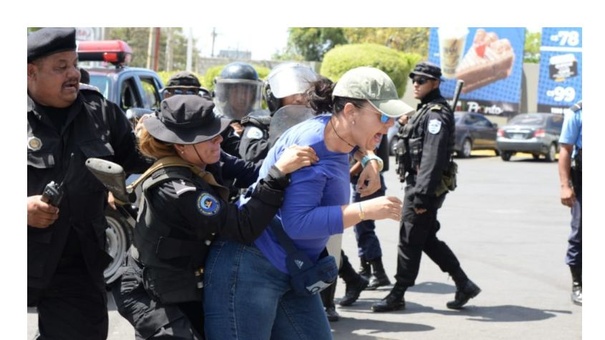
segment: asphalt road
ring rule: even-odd
[[[569,210],[559,203],[557,164],[533,160],[531,156],[515,156],[508,162],[504,162],[498,157],[478,156],[467,159],[456,159],[459,166],[458,189],[450,194],[439,214],[442,230],[437,235],[453,249],[469,277],[483,289],[482,293],[468,303],[466,308],[458,311],[446,309],[445,303],[453,298],[455,287],[452,280],[425,256],[422,262],[417,284],[406,292],[406,310],[389,313],[372,313],[370,306],[388,294],[390,287],[364,292],[354,306],[338,308],[342,319],[332,324],[334,339],[404,339],[408,340],[529,339],[569,340],[582,339],[582,307],[573,305],[570,300],[570,273],[564,261],[570,219]],[[398,221],[377,221],[377,233],[381,241],[385,266],[390,278],[395,274],[398,231]],[[133,339],[133,331],[129,324],[121,318],[111,302],[109,340]],[[352,229],[347,229],[343,236],[343,247],[355,267],[359,265],[355,237]],[[387,194],[402,197],[403,190],[395,175],[393,158],[391,168],[385,177],[388,187]],[[27,339],[32,339],[36,331],[36,311],[28,308]],[[598,327],[585,334],[583,338],[603,339],[603,332]],[[339,280],[337,288],[337,302],[344,294],[345,284]]]

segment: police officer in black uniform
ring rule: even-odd
[[[419,62],[409,75],[413,82],[415,98],[420,100],[416,113],[403,128],[402,135],[406,151],[399,161],[405,164],[406,183],[398,249],[396,283],[388,295],[382,300],[371,307],[374,312],[383,312],[397,310],[405,307],[404,295],[407,288],[413,286],[419,271],[421,256],[424,251],[443,271],[451,274],[457,289],[454,300],[446,304],[449,309],[460,309],[472,298],[479,294],[481,289],[469,279],[462,269],[457,258],[447,244],[437,238],[437,232],[441,227],[436,214],[444,202],[448,189],[443,180],[445,174],[452,165],[455,125],[452,109],[440,93],[441,69],[430,62]]]
[[[286,62],[279,65],[272,70],[267,77],[267,80],[263,83],[262,94],[269,110],[256,110],[249,114],[240,121],[243,129],[239,146],[239,153],[243,159],[254,162],[262,161],[266,156],[271,146],[269,132],[271,122],[272,118],[277,111],[290,105],[297,105],[289,108],[297,108],[299,105],[303,110],[308,101],[305,93],[314,82],[321,78],[311,67],[295,62]]]
[[[197,95],[175,95],[162,101],[160,114],[144,119],[139,139],[139,145],[142,153],[157,160],[133,185],[141,184],[144,198],[140,208],[127,268],[113,292],[119,312],[135,327],[137,339],[203,339],[203,280],[204,264],[208,248],[217,233],[222,237],[243,242],[251,242],[263,231],[282,204],[285,188],[289,182],[289,173],[318,160],[311,147],[295,147],[287,150],[251,194],[251,199],[239,207],[228,202],[228,190],[222,184],[224,180],[235,177],[250,185],[257,179],[259,167],[221,152],[222,132],[230,125],[231,119],[217,117],[213,112],[214,105],[211,98]]]
[[[252,112],[261,110],[261,90],[262,84],[257,72],[252,65],[242,62],[232,62],[224,67],[219,76],[214,79],[215,86],[214,93],[215,113],[220,117],[225,117],[231,119],[232,123],[223,133],[223,142],[221,146],[224,151],[236,157],[241,157],[239,149],[240,141],[243,131],[241,121],[244,117]]]
[[[43,28],[28,35],[27,76],[27,108],[28,114],[27,166],[28,306],[37,306],[38,316],[39,339],[106,339],[108,330],[107,297],[103,273],[111,258],[105,251],[107,222],[104,213],[108,203],[107,189],[86,169],[85,162],[88,157],[102,158],[121,164],[127,172],[143,172],[150,164],[137,152],[134,133],[123,112],[94,89],[79,90],[80,73],[76,48],[76,30],[72,28]]]

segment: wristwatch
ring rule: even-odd
[[[374,160],[376,160],[378,165],[378,170],[379,172],[383,170],[384,165],[382,159],[379,157],[375,155],[367,155],[363,157],[361,161],[362,167],[364,167],[365,168],[368,162]]]

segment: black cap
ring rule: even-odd
[[[413,71],[410,72],[409,77],[412,78],[416,75],[421,75],[429,77],[429,78],[441,80],[442,73],[440,67],[432,63],[424,61],[419,63],[414,67]]]
[[[76,49],[76,32],[75,28],[67,28],[47,27],[31,33],[28,36],[28,54],[27,56],[28,64],[39,58],[56,53],[73,50],[74,52]]]
[[[170,77],[166,86],[167,89],[176,87],[181,88],[202,88],[198,78],[192,73],[187,71],[177,72],[177,73]]]
[[[214,114],[214,104],[212,99],[206,97],[194,95],[175,95],[166,99],[161,102],[161,111],[156,115],[145,119],[143,123],[148,132],[155,138],[168,143],[185,144],[194,144],[212,139],[226,129],[232,120],[218,117]]]

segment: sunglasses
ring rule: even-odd
[[[171,94],[176,95],[195,95],[199,93],[199,90],[197,89],[183,89],[176,88],[168,90]]]
[[[425,77],[417,77],[413,79],[413,83],[417,83],[419,85],[423,85],[428,82],[429,79]]]
[[[386,115],[380,111],[376,112],[377,111],[372,111],[376,114],[380,115],[380,119],[381,123],[385,124],[391,119],[395,119]]]

